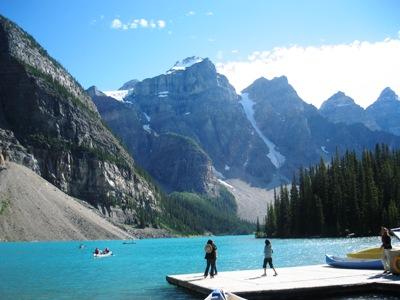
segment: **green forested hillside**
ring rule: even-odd
[[[236,211],[237,209],[234,197],[226,189],[221,189],[219,197],[213,198],[208,196],[185,192],[180,193],[175,192],[164,198],[163,202],[164,210],[164,214],[162,218],[162,223],[173,230],[183,233],[192,234],[202,234],[206,233],[221,234],[241,234],[250,233],[255,230],[255,225],[251,223],[241,220],[237,216]]]
[[[359,158],[353,151],[348,151],[341,158],[337,153],[332,159],[329,165],[322,161],[317,165],[304,169],[300,169],[298,175],[294,176],[291,187],[281,186],[279,196],[276,194],[274,203],[268,207],[265,220],[265,231],[268,236],[290,237],[313,236],[341,236],[351,232],[360,235],[369,235],[377,233],[381,225],[389,227],[400,227],[399,213],[400,205],[400,150],[391,150],[385,145],[376,145],[375,151],[364,150]]]

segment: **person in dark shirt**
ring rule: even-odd
[[[383,248],[383,254],[382,261],[384,268],[384,273],[389,273],[390,271],[390,258],[389,253],[391,248],[392,250],[391,240],[388,229],[384,227],[381,227],[381,239],[382,243],[381,248]]]
[[[215,274],[216,276],[217,271],[216,267],[217,251],[217,247],[212,240],[208,240],[206,246],[205,244],[205,249],[206,255],[205,253],[205,258],[207,262],[206,267],[204,274],[204,278],[208,277],[208,273],[211,266],[210,274],[210,278],[213,278]]]

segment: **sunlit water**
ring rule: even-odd
[[[195,295],[191,294],[166,282],[165,275],[204,272],[205,263],[203,248],[208,237],[188,238],[154,239],[137,240],[135,244],[124,244],[120,241],[98,241],[82,242],[87,247],[79,249],[80,242],[64,242],[0,243],[0,299],[160,299],[203,299]],[[346,253],[368,247],[379,246],[380,242],[378,236],[368,238],[334,239],[271,239],[274,252],[273,256],[275,268],[292,266],[325,264],[325,254],[345,255]],[[256,239],[252,236],[222,236],[213,238],[218,246],[219,255],[217,263],[218,271],[228,271],[250,269],[262,269],[264,239]],[[95,247],[103,248],[109,247],[115,255],[111,257],[96,259],[91,255]]]

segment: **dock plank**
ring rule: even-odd
[[[216,288],[228,291],[249,299],[279,299],[298,298],[302,296],[334,295],[353,292],[372,291],[400,292],[400,276],[384,274],[382,271],[372,270],[346,269],[335,268],[325,265],[316,265],[312,266],[307,266],[284,268],[277,269],[279,276],[272,276],[273,272],[269,269],[266,276],[261,276],[263,269],[224,272],[220,272],[213,279],[209,278],[204,279],[202,273],[174,275],[170,275],[166,278],[169,283],[206,295]]]

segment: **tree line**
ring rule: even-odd
[[[179,233],[190,234],[248,234],[254,232],[255,227],[254,224],[240,219],[237,215],[237,205],[234,197],[226,188],[221,187],[219,191],[219,195],[215,197],[186,192],[174,192],[163,198],[162,202],[163,210],[163,216],[159,219],[164,228],[168,228]]]
[[[257,225],[259,231],[264,233],[268,236],[285,237],[328,236],[342,236],[352,233],[359,235],[372,235],[378,232],[381,225],[391,228],[400,226],[399,214],[400,204],[400,150],[390,150],[388,146],[383,144],[376,144],[374,151],[364,150],[359,156],[353,151],[346,151],[341,157],[337,151],[328,164],[321,159],[319,163],[306,169],[302,168],[293,177],[291,185],[282,185],[278,192],[274,192],[274,202],[267,206],[264,226]]]

